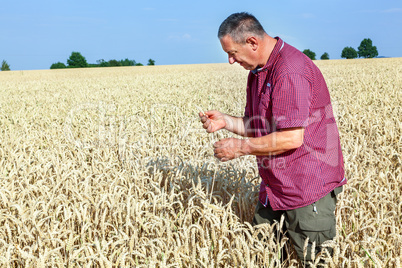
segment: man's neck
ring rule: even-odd
[[[263,39],[262,40],[262,44],[260,52],[261,52],[261,57],[260,57],[262,61],[260,62],[258,66],[261,67],[265,66],[266,62],[267,63],[270,56],[277,42],[277,39],[274,38],[266,34],[265,34]]]

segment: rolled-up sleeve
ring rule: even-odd
[[[311,102],[312,100],[312,91],[310,82],[302,75],[298,74],[286,74],[278,80],[272,93],[272,114],[276,124],[277,129],[300,127],[306,127],[308,123]]]

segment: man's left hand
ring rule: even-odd
[[[242,150],[242,146],[245,140],[233,138],[226,138],[214,143],[214,156],[219,159],[219,160],[224,162],[227,161],[237,158],[247,154]]]

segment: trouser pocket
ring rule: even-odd
[[[336,221],[334,215],[333,217],[317,218],[306,220],[301,220],[299,221],[295,230],[288,229],[288,234],[293,243],[298,256],[300,260],[305,261],[312,261],[312,255],[313,249],[315,257],[321,250],[321,244],[326,241],[334,238],[336,234]],[[331,254],[333,252],[328,252]],[[308,240],[306,244],[307,238]]]

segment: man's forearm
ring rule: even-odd
[[[258,156],[267,155],[277,155],[285,152],[289,150],[295,149],[299,147],[303,144],[304,130],[303,128],[294,128],[290,129],[285,129],[280,131],[274,132],[268,135],[260,137],[255,138],[245,139],[242,145],[242,149],[249,155],[254,155]]]
[[[230,115],[224,114],[224,119],[226,123],[225,129],[231,132],[244,137],[251,137],[252,135],[251,131],[246,128],[248,119],[250,118],[246,117],[235,117]]]

